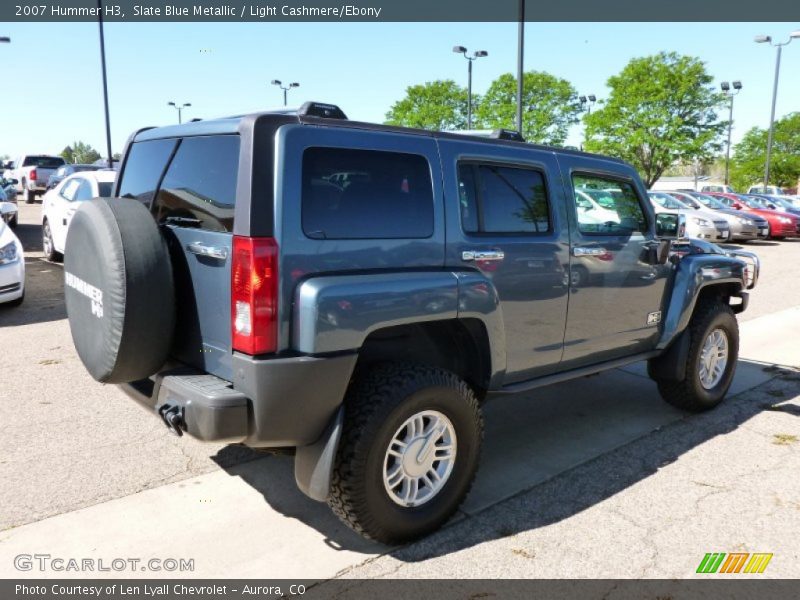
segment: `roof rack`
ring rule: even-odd
[[[525,138],[517,131],[505,129],[495,129],[493,130],[452,130],[447,132],[462,135],[466,135],[494,139],[498,139],[525,142]]]
[[[319,102],[309,101],[303,104],[297,111],[297,116],[309,116],[336,119],[347,120],[347,116],[337,105],[323,103]]]

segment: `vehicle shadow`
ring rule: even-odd
[[[697,415],[685,413],[664,405],[653,383],[639,375],[616,371],[540,389],[535,395],[495,400],[486,405],[486,430],[483,457],[474,488],[454,520],[447,527],[418,542],[402,547],[390,548],[365,541],[341,524],[325,505],[310,500],[297,490],[293,475],[293,459],[289,456],[275,456],[223,469],[254,487],[273,509],[320,531],[330,547],[374,554],[387,551],[396,560],[416,562],[462,550],[481,543],[550,525],[571,517],[644,480],[689,451],[715,437],[729,433],[762,411],[774,410],[800,417],[800,406],[780,403],[777,392],[768,388],[776,381],[792,387],[785,399],[800,394],[800,373],[793,368],[739,360],[739,369],[759,370],[774,377],[751,392],[730,397],[716,410]],[[481,517],[495,514],[490,508],[504,501],[516,504],[505,520]],[[610,390],[621,385],[632,389],[630,399],[618,400],[626,392],[620,388],[616,397]],[[457,525],[467,516],[470,527]],[[525,493],[536,487],[536,494]],[[217,457],[224,458],[225,449]]]
[[[41,258],[26,256],[25,261],[25,298],[22,304],[18,306],[12,306],[5,304],[0,304],[0,328],[8,326],[16,326],[62,320],[66,318],[63,289],[63,270],[61,264],[51,263]]]
[[[25,299],[21,305],[14,307],[0,303],[0,327],[25,325],[29,324],[56,321],[66,318],[63,289],[63,268],[61,264],[47,261],[43,256],[41,233],[41,225],[28,223],[19,223],[14,232],[22,243],[25,255]]]

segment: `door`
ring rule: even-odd
[[[568,300],[567,273],[569,260],[568,229],[557,163],[552,152],[514,146],[442,139],[440,145],[447,209],[447,265],[453,269],[476,271],[490,280],[499,297],[506,342],[506,384],[549,373],[556,369],[561,359]]]
[[[571,233],[569,311],[567,321],[563,359],[566,367],[575,367],[631,355],[653,349],[658,338],[662,307],[669,266],[653,264],[651,249],[654,243],[654,217],[641,184],[629,167],[615,164],[613,172],[601,161],[568,155],[560,159],[565,179],[571,187],[570,209]],[[603,213],[581,210],[587,196],[603,209]]]
[[[73,202],[76,198],[83,178],[73,178],[66,181],[56,193],[50,195],[52,202],[47,212],[49,216],[50,227],[55,249],[59,252],[64,251],[68,221],[74,211]]]

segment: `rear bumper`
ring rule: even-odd
[[[234,353],[233,361],[235,382],[231,383],[209,374],[186,368],[168,369],[150,378],[120,386],[128,395],[166,421],[171,421],[177,429],[203,441],[242,443],[255,447],[303,446],[315,442],[323,432],[341,404],[358,355],[353,354],[324,358],[308,356],[262,360]]]

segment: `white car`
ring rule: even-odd
[[[2,187],[0,187],[0,221],[7,223],[12,228],[16,228],[18,221],[17,206],[15,202],[10,201]]]
[[[601,206],[590,194],[583,190],[577,189],[575,191],[577,209],[580,213],[580,220],[585,223],[589,222],[598,224],[602,224],[611,222],[619,224],[620,220],[616,211]]]
[[[25,265],[22,245],[16,235],[6,223],[0,220],[0,304],[8,304],[14,306],[21,304],[24,298],[25,270]]]
[[[42,204],[42,225],[43,247],[46,259],[56,262],[62,258],[69,224],[81,201],[103,196],[111,196],[114,181],[117,173],[112,170],[100,170],[79,172],[67,177],[54,188],[45,193]]]

